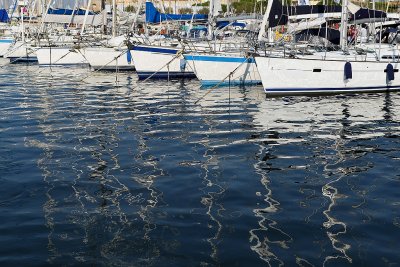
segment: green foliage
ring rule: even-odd
[[[255,0],[240,0],[236,2],[233,2],[231,5],[234,12],[235,13],[239,14],[242,13],[250,13],[254,12]]]
[[[333,0],[321,0],[316,4],[319,5],[323,5],[325,1],[325,5],[334,6],[339,6],[340,4],[341,3],[337,3]]]
[[[191,6],[200,6],[209,7],[210,3],[211,2],[207,1],[203,3],[197,3],[199,4],[196,3]]]
[[[386,11],[388,3],[389,3],[388,12],[390,12],[397,13],[399,9],[399,3],[397,2],[375,2],[375,9],[377,10],[381,10]],[[371,9],[373,8],[373,4],[372,2],[368,2],[368,6],[367,7]]]
[[[128,12],[136,12],[136,8],[134,6],[128,5],[130,6],[125,7],[125,11]]]
[[[165,7],[164,10],[165,8],[165,13],[170,14],[174,13],[173,8],[171,7]]]
[[[198,14],[205,14],[203,15],[209,14],[209,8],[208,7],[205,7],[201,8],[198,12]]]
[[[196,4],[191,5],[193,6],[200,6],[209,8],[210,2],[208,1],[207,2]],[[221,4],[222,12],[226,12],[227,10],[227,5],[225,4]]]
[[[223,4],[221,4],[222,11],[223,13],[227,12],[227,5]]]
[[[257,2],[256,7],[256,12],[259,13],[263,14],[265,13],[268,2],[267,0],[265,0]],[[262,11],[261,9],[262,7]]]
[[[190,8],[183,8],[179,9],[178,13],[181,14],[192,14],[193,12],[194,11]]]
[[[266,9],[268,1],[266,0],[259,1],[253,0],[241,0],[234,2],[230,5],[234,13],[238,14],[243,13],[255,13],[253,12],[260,13],[264,13]],[[293,0],[284,0],[285,5],[290,5],[292,1]],[[261,6],[263,10],[261,12]]]

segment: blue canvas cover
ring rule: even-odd
[[[221,29],[222,28],[226,27],[226,26],[230,25],[234,27],[238,27],[245,28],[246,26],[246,24],[241,22],[232,22],[234,23],[227,21],[218,21],[217,24],[217,28]]]
[[[8,22],[9,20],[8,14],[6,10],[4,9],[0,9],[0,22]]]
[[[158,23],[163,21],[172,20],[178,20],[189,21],[193,19],[194,20],[207,20],[208,16],[209,15],[195,14],[196,15],[188,14],[168,14],[160,13],[154,6],[152,2],[146,2],[146,22],[149,23]]]
[[[74,15],[85,15],[86,10],[80,9],[76,10],[68,9],[54,9],[50,8],[48,11],[48,14],[59,15],[72,15],[72,12],[74,12]],[[95,15],[95,13],[91,11],[89,11],[88,15]]]

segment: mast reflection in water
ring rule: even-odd
[[[397,245],[400,234],[400,202],[397,191],[400,180],[397,168],[400,157],[399,134],[400,97],[396,94],[384,94],[318,97],[294,97],[266,99],[261,88],[218,88],[197,102],[206,92],[200,89],[197,81],[146,82],[137,85],[135,73],[118,73],[116,88],[114,73],[90,73],[85,69],[53,68],[52,72],[31,65],[0,68],[1,117],[0,130],[0,199],[1,215],[0,265],[45,266],[75,265],[82,266],[360,266],[386,266],[400,262]]]

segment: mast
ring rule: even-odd
[[[106,28],[107,20],[107,12],[105,11],[106,5],[105,0],[101,0],[101,5],[100,9],[103,15],[102,30],[102,34],[106,34],[107,28],[106,30],[107,26]]]
[[[53,0],[49,0],[47,4],[45,0],[41,3],[43,3],[42,10],[42,15],[41,13],[42,19],[40,27],[40,30],[37,35],[38,40],[40,40],[40,33],[43,33],[45,28],[45,20],[50,8],[51,3],[52,5]]]
[[[75,0],[74,8],[73,8],[71,16],[70,22],[68,26],[68,27],[71,26],[72,22],[73,23],[76,10],[78,9],[78,0]]]
[[[208,38],[211,39],[212,39],[213,31],[213,26],[215,19],[216,15],[217,17],[219,13],[222,9],[221,6],[221,1],[219,0],[210,0],[209,10],[208,27]]]
[[[267,8],[264,14],[262,23],[260,27],[260,30],[258,36],[258,41],[261,41],[263,38],[264,33],[265,35],[266,29],[267,28],[269,28],[269,21],[268,23],[269,16],[271,12],[272,6],[274,0],[269,0],[267,4]]]
[[[85,27],[87,21],[88,15],[92,0],[88,0],[88,3],[87,8],[85,12],[85,15],[84,20],[81,31],[81,35],[83,35]]]
[[[116,27],[117,13],[117,9],[116,0],[112,0],[112,37],[116,37],[117,30]]]
[[[209,9],[208,26],[208,33],[207,35],[209,40],[211,40],[212,36],[212,32],[213,28],[212,26],[213,20],[213,0],[210,0],[209,3]]]
[[[15,11],[17,8],[18,0],[15,0],[12,11],[10,17],[11,20],[13,16]]]
[[[347,31],[348,13],[348,0],[342,0],[341,22],[341,33],[340,44],[342,51],[347,51]]]
[[[24,19],[24,10],[25,6],[23,5],[21,5],[20,8],[21,15],[21,19],[22,35],[22,42],[25,43],[25,34]]]
[[[140,0],[138,3],[137,9],[135,13],[134,19],[132,24],[131,29],[133,31],[136,25],[137,20],[139,16],[140,11],[142,7],[144,1],[142,0]]]

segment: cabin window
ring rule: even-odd
[[[400,55],[384,55],[380,58],[385,59],[400,59]]]

